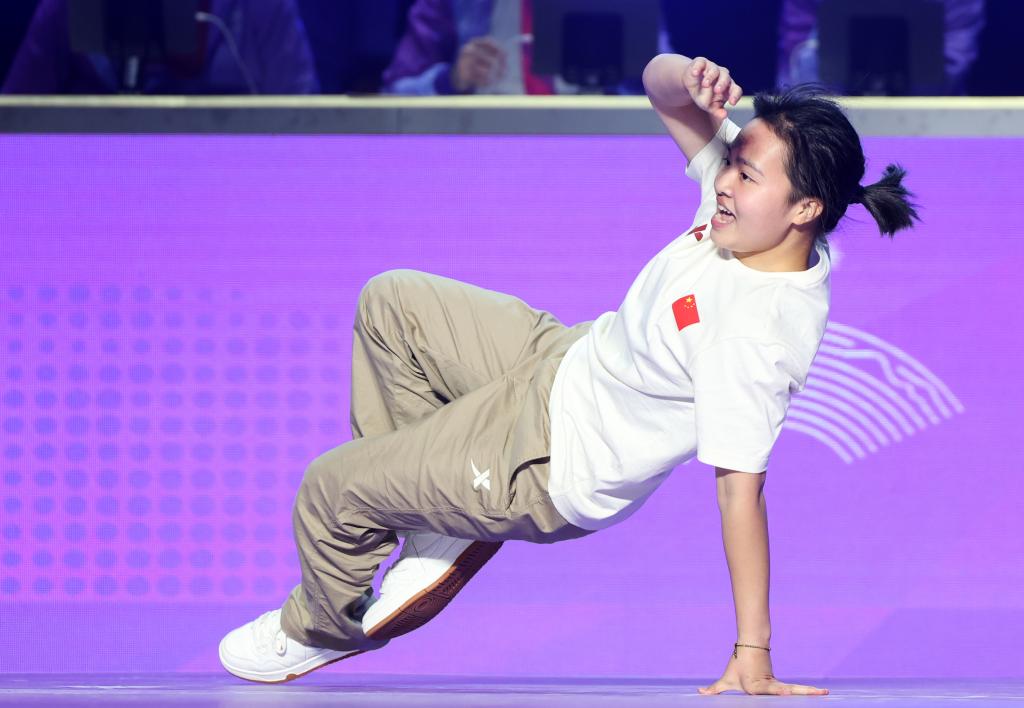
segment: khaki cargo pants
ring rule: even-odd
[[[351,385],[351,440],[315,458],[306,471],[295,500],[293,525],[303,578],[282,607],[282,625],[287,635],[305,644],[341,650],[377,648],[385,643],[367,638],[352,611],[368,591],[379,565],[397,547],[396,531],[430,531],[459,538],[498,542],[515,539],[547,544],[588,534],[560,517],[548,496],[550,432],[547,404],[556,369],[568,347],[588,331],[591,321],[567,328],[549,313],[533,309],[518,298],[435,275],[409,270],[392,270],[371,278],[360,294],[354,328]]]

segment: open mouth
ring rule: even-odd
[[[732,223],[735,219],[735,215],[730,211],[721,205],[718,205],[718,210],[716,216],[716,220],[721,224]]]

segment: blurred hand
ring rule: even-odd
[[[728,116],[725,107],[726,103],[734,106],[743,94],[742,87],[734,82],[728,69],[718,65],[704,57],[696,57],[684,72],[683,83],[695,104],[722,121]]]
[[[701,695],[714,695],[728,690],[742,691],[751,695],[828,695],[828,689],[802,685],[785,683],[776,679],[773,675],[769,653],[760,650],[739,648],[741,658],[737,659],[731,656],[722,677],[709,686],[697,688]]]
[[[484,36],[476,38],[466,43],[460,50],[452,75],[452,85],[460,93],[485,87],[494,83],[504,74],[506,59],[505,52],[493,38]]]

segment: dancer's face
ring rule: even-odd
[[[807,232],[814,226],[813,221],[820,212],[820,201],[804,198],[793,204],[789,201],[792,186],[785,169],[786,146],[762,120],[754,119],[748,123],[733,142],[716,178],[715,187],[719,204],[732,212],[733,216],[716,215],[712,222],[712,238],[717,245],[739,254],[752,254],[768,251],[793,238],[796,231]]]

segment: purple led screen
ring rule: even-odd
[[[350,337],[356,299],[368,277],[393,267],[426,270],[516,295],[571,325],[616,308],[645,261],[689,226],[698,196],[681,156],[667,137],[7,136],[0,138],[0,426],[0,671],[218,671],[216,645],[226,631],[281,603],[300,576],[289,525],[293,497],[308,461],[347,439]],[[779,676],[1021,676],[1019,629],[1024,626],[1024,550],[1020,271],[1024,265],[1024,201],[1016,172],[1024,160],[1024,141],[1007,139],[865,138],[871,182],[894,159],[906,166],[925,221],[917,230],[883,240],[861,207],[834,237],[833,320],[804,392],[795,398],[768,473],[774,667]],[[736,635],[711,467],[692,461],[680,467],[636,516],[586,539],[548,546],[508,543],[442,616],[421,630],[332,670],[372,673],[568,676],[717,677]]]

